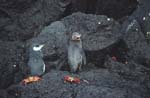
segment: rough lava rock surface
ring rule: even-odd
[[[2,21],[0,28],[1,26],[1,32],[2,30],[0,37],[3,40],[8,40],[12,41],[17,40],[25,40],[29,39],[38,34],[43,27],[48,24],[59,19],[63,14],[65,10],[65,5],[66,7],[67,3],[60,0],[37,0],[39,1],[33,0],[27,0],[29,1],[23,0],[17,0],[13,1],[9,0],[2,0],[0,6],[0,14],[1,12],[0,19],[1,23]]]
[[[131,14],[132,15],[128,17],[132,17],[132,18],[137,20],[141,26],[142,27],[142,31],[145,35],[147,32],[150,32],[150,24],[149,26],[150,20],[150,6],[149,8],[150,1],[148,0],[138,0],[138,6],[136,10]]]
[[[128,65],[121,64],[118,62],[114,62],[110,60],[106,64],[109,65],[109,70],[105,69],[99,69],[87,71],[84,71],[79,74],[72,74],[72,76],[80,77],[81,78],[81,82],[80,84],[76,84],[64,83],[64,79],[63,81],[64,76],[71,74],[65,71],[51,71],[45,75],[44,75],[42,80],[36,83],[31,84],[24,86],[20,84],[21,85],[15,85],[7,89],[7,92],[9,92],[12,98],[18,97],[21,98],[41,98],[39,97],[46,98],[50,98],[48,97],[57,98],[73,98],[94,98],[92,97],[99,98],[112,98],[110,97],[117,98],[127,98],[125,97],[132,98],[134,97],[139,98],[148,98],[148,92],[145,85],[143,83],[147,77],[146,76],[144,72],[146,69],[141,66],[134,63],[132,63]],[[86,80],[90,83],[84,82],[85,81],[83,80]]]
[[[141,32],[141,28],[138,22],[134,19],[135,20],[129,19],[128,19],[123,23],[122,27],[123,37],[123,39],[127,46],[129,50],[128,55],[131,60],[131,58],[133,59],[137,62],[142,64],[148,67],[150,67],[149,64],[150,66],[150,46],[149,48],[147,41],[146,43],[146,38],[145,38],[143,33]]]
[[[122,18],[122,17],[130,15],[136,8],[138,3],[137,0],[120,0],[122,1],[114,0],[91,0],[93,1],[89,0],[70,0],[71,2],[71,3],[68,7],[66,13],[69,14],[73,12],[75,12],[79,11],[85,13],[91,14],[102,15],[107,15],[108,17],[112,17],[116,19],[118,18]]]
[[[24,74],[25,74],[25,65],[26,67],[25,63],[26,59],[25,60],[25,52],[23,43],[17,41],[15,42],[6,42],[0,41],[0,55],[1,53],[0,58],[0,88],[4,88],[7,87],[13,83],[17,83],[22,79]],[[22,57],[23,55],[24,57]]]

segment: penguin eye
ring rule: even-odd
[[[39,45],[34,46],[37,47],[39,47]]]

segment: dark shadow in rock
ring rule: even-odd
[[[137,0],[139,4],[138,5],[137,9],[132,13],[134,14],[131,14],[131,18],[132,16],[134,20],[135,18],[139,23],[142,28],[142,32],[146,35],[146,33],[150,31],[150,25],[149,27],[150,21],[150,5],[149,7],[150,1],[148,0]]]
[[[144,64],[143,65],[148,67],[150,64],[150,48],[147,42],[146,41],[146,37],[145,39],[143,32],[142,34],[141,28],[139,24],[136,19],[129,18],[125,21],[124,22],[122,26],[122,30],[123,36],[122,35],[123,40],[127,46],[129,50],[128,54],[129,58],[129,59],[133,59],[136,62],[140,64]]]
[[[126,44],[123,40],[121,40],[113,46],[108,52],[110,52],[107,54],[111,57],[115,57],[116,59],[116,61],[124,63],[127,61],[128,57],[128,53],[126,53],[130,51],[129,50]]]
[[[90,14],[105,15],[109,17],[114,17],[112,18],[117,19],[122,18],[122,17],[131,15],[135,9],[136,9],[138,4],[137,0],[111,0],[112,1],[108,0],[91,0],[93,1],[89,0],[72,0],[72,2],[67,6],[64,16],[67,16],[73,13],[74,12],[80,11],[81,12],[85,13]]]

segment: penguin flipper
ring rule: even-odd
[[[86,65],[86,56],[84,51],[83,50],[82,48],[80,52],[82,55],[82,59],[83,65]]]

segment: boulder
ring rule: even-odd
[[[132,19],[136,19],[140,24],[142,28],[142,32],[146,35],[147,32],[150,32],[150,25],[149,27],[150,21],[150,5],[149,7],[150,1],[148,0],[138,0],[138,5],[137,9],[130,15],[134,18]]]
[[[142,34],[141,28],[138,22],[134,19],[134,20],[129,18],[129,19],[124,22],[122,26],[123,38],[123,39],[127,46],[129,50],[128,54],[130,59],[134,59],[135,61],[140,63],[141,64],[145,65],[145,66],[149,67],[150,63],[150,47],[149,47],[147,42],[146,41],[146,37],[145,39],[143,32]]]

